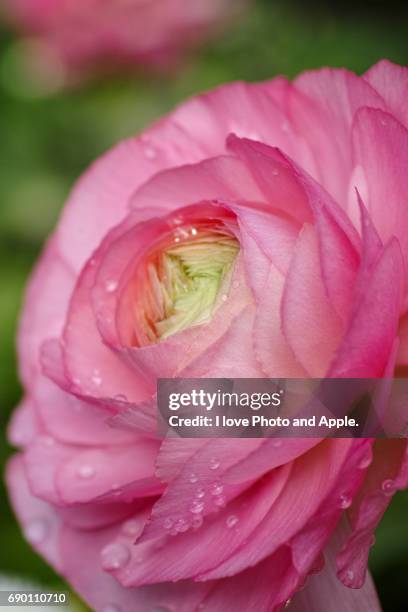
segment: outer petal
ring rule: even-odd
[[[394,236],[399,240],[406,264],[407,263],[408,241],[408,215],[406,203],[406,195],[408,188],[408,180],[406,170],[406,160],[408,156],[408,130],[392,116],[379,110],[369,109],[362,109],[357,113],[353,128],[353,146],[355,163],[362,168],[367,186],[366,203],[372,221],[381,239],[385,243]]]
[[[407,441],[403,440],[377,440],[374,447],[374,460],[369,469],[364,483],[356,498],[350,511],[352,529],[337,559],[338,577],[348,586],[360,588],[363,583],[365,576],[369,551],[373,543],[374,532],[393,496],[397,490],[406,488],[408,481]]]
[[[342,343],[330,368],[329,375],[333,377],[371,377],[382,376],[393,349],[401,306],[401,286],[402,268],[401,253],[398,245],[394,239],[384,250],[380,258],[373,268],[372,272],[367,278],[364,290],[349,323],[349,327],[344,336]]]
[[[342,332],[342,322],[328,300],[322,278],[317,238],[311,225],[305,225],[303,230],[299,237],[297,245],[286,281],[281,307],[282,324],[285,335],[297,359],[312,376],[319,377],[324,376],[329,363],[340,340]]]
[[[365,106],[371,106],[375,108],[386,108],[383,99],[366,81],[345,70],[322,69],[318,71],[305,72],[295,80],[289,103],[291,118],[297,132],[305,138],[312,150],[318,170],[317,179],[344,209],[347,201],[347,188],[352,169],[350,141],[351,126],[354,115],[358,108]]]
[[[374,584],[370,575],[368,575],[364,584],[360,589],[351,589],[344,586],[338,579],[336,575],[333,551],[330,547],[326,554],[326,564],[323,570],[316,575],[309,578],[304,589],[297,593],[293,598],[288,608],[288,612],[324,611],[325,612],[381,612],[382,608],[378,599]]]
[[[18,341],[20,370],[23,381],[28,387],[34,377],[38,375],[40,370],[38,360],[39,349],[45,337],[49,335],[59,335],[62,331],[65,316],[70,295],[75,283],[75,273],[62,257],[59,251],[56,238],[52,238],[38,262],[26,291],[24,310],[20,323]]]
[[[408,68],[393,63],[387,60],[382,60],[373,66],[365,73],[364,78],[371,84],[387,103],[388,110],[408,127],[408,109],[407,105],[408,91]]]

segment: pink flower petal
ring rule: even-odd
[[[383,98],[387,104],[389,111],[403,123],[408,127],[408,110],[406,106],[406,100],[408,96],[408,68],[395,64],[387,60],[381,60],[367,71],[362,77],[369,82]]]
[[[354,115],[358,108],[365,106],[384,108],[385,104],[380,95],[364,80],[345,70],[322,69],[303,73],[295,80],[289,100],[289,105],[292,122],[299,135],[303,136],[312,150],[319,174],[314,176],[344,209],[347,201],[347,188],[352,169],[350,142],[350,131]]]
[[[362,109],[357,113],[353,128],[353,155],[355,163],[362,167],[367,185],[367,197],[366,203],[372,222],[384,244],[392,237],[398,237],[404,258],[408,248],[408,216],[406,204],[406,195],[408,187],[405,160],[408,155],[408,130],[391,115],[376,109]]]
[[[370,466],[364,483],[350,510],[352,530],[337,558],[338,575],[344,584],[353,588],[360,588],[363,584],[366,572],[368,554],[373,542],[373,535],[378,524],[396,491],[407,487],[408,479],[407,443],[403,440],[377,440],[374,446],[374,461]]]
[[[332,545],[326,550],[326,563],[324,569],[316,575],[312,576],[307,580],[305,588],[297,593],[293,598],[288,608],[288,612],[320,611],[329,612],[360,612],[381,612],[381,608],[372,578],[368,575],[364,584],[360,589],[351,589],[344,586],[338,579],[336,575],[334,555],[336,547]]]
[[[283,331],[297,359],[311,376],[322,377],[325,373],[341,337],[342,331],[341,321],[328,300],[322,278],[319,254],[319,247],[313,227],[305,225],[299,237],[297,246],[286,281],[281,307]]]
[[[352,317],[337,354],[331,366],[329,375],[333,377],[374,377],[382,375],[387,364],[394,345],[400,311],[402,263],[399,247],[395,240],[389,243],[368,278],[355,312]]]

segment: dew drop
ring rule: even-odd
[[[350,507],[352,503],[352,498],[348,495],[344,494],[340,496],[339,501],[339,505],[341,509],[346,509]]]
[[[223,294],[221,297],[221,299],[224,303],[225,302],[228,300],[228,296],[227,294]]]
[[[178,519],[175,524],[175,531],[179,533],[182,533],[188,530],[189,526],[189,524],[185,520],[181,518],[182,519]]]
[[[291,602],[291,601],[290,597],[286,602],[284,606],[285,609],[288,608]]]
[[[202,499],[205,495],[205,488],[204,490],[201,486],[196,492],[196,496],[198,499]]]
[[[114,604],[108,604],[102,607],[101,612],[121,612],[121,608],[118,605]]]
[[[24,532],[25,536],[30,543],[34,544],[38,544],[44,540],[47,535],[49,529],[49,525],[48,521],[44,519],[39,518],[33,520],[25,527]]]
[[[352,581],[354,578],[354,572],[351,570],[347,570],[346,573],[346,578],[348,581]]]
[[[123,524],[122,528],[122,532],[126,535],[132,536],[136,536],[139,533],[140,529],[140,523],[138,520],[134,519],[130,519]]]
[[[179,215],[178,215],[174,217],[173,217],[172,221],[173,225],[177,226],[182,225],[184,221],[183,216]]]
[[[128,548],[124,544],[118,543],[114,543],[106,546],[101,552],[101,561],[103,569],[108,570],[118,569],[123,567],[127,564],[130,559],[130,552]]]
[[[203,511],[204,507],[204,502],[198,500],[194,500],[191,505],[190,508],[190,512],[194,514],[199,514]]]
[[[195,483],[198,481],[198,478],[196,474],[192,473],[190,477],[190,483],[194,484]]]
[[[218,483],[216,483],[212,486],[211,493],[213,496],[217,496],[222,494],[224,488],[222,484]]]
[[[225,507],[226,503],[226,499],[225,496],[221,495],[218,495],[214,500],[214,504],[218,507]]]
[[[230,528],[234,527],[238,522],[239,520],[237,516],[235,515],[231,515],[227,517],[226,522],[227,527]]]
[[[169,530],[170,529],[173,527],[174,521],[170,518],[166,518],[164,521],[163,525],[165,529]]]
[[[381,486],[382,490],[383,491],[385,495],[390,496],[394,494],[396,490],[396,487],[394,481],[390,479],[385,479],[387,480],[384,480]]]
[[[92,478],[95,474],[95,469],[90,465],[85,464],[81,466],[78,469],[77,473],[79,477],[83,479],[87,479]]]
[[[372,458],[371,453],[367,453],[360,461],[358,464],[358,468],[361,469],[365,469],[371,464]]]
[[[123,402],[127,402],[128,399],[126,395],[122,394],[116,394],[114,397],[115,400]]]
[[[116,280],[110,279],[105,282],[105,288],[106,292],[111,293],[115,292],[118,286],[118,282]]]
[[[194,236],[196,236],[198,232],[198,230],[197,229],[193,227],[191,230],[191,234]]]
[[[198,529],[202,526],[203,522],[203,518],[201,514],[198,514],[194,516],[192,520],[192,525],[193,529],[197,530]]]
[[[216,470],[218,469],[220,465],[220,461],[218,459],[214,458],[213,457],[210,461],[210,462],[209,466],[211,470]]]
[[[149,145],[148,145],[146,147],[145,145],[144,151],[145,157],[150,160],[152,160],[156,159],[157,155],[157,151],[153,146]]]
[[[93,374],[92,372],[91,380],[96,386],[100,386],[102,382],[102,378],[98,369],[94,369]]]

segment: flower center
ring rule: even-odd
[[[209,322],[215,310],[226,298],[226,292],[229,287],[233,265],[239,249],[239,242],[223,228],[206,224],[198,227],[179,227],[167,242],[149,256],[145,266],[143,276],[140,280],[136,311],[137,333],[139,344],[143,345],[165,339],[174,334],[187,328]]]

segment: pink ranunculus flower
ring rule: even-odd
[[[172,68],[188,49],[202,42],[231,17],[242,4],[242,0],[23,0],[6,0],[5,9],[10,19],[27,35],[34,37],[28,47],[32,63],[50,79],[58,76],[54,73],[59,69],[64,71],[68,82],[98,70],[103,72],[118,66],[125,68],[139,67],[162,70]]]
[[[282,77],[260,84],[231,83],[187,102],[142,134],[120,144],[91,167],[76,186],[29,284],[19,337],[20,364],[26,395],[13,420],[9,439],[22,450],[9,464],[7,479],[12,502],[27,539],[96,611],[111,612],[164,610],[182,612],[277,611],[290,600],[289,611],[374,611],[380,609],[366,566],[374,532],[395,491],[407,487],[406,440],[338,439],[156,439],[155,434],[155,393],[157,377],[389,377],[408,365],[407,285],[408,231],[408,130],[408,70],[384,61],[359,77],[347,71],[326,69],[303,74],[291,84]]]

